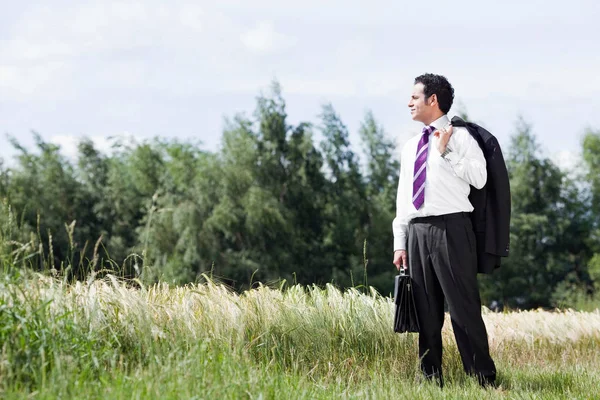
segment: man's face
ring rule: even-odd
[[[425,123],[430,120],[430,117],[434,110],[431,104],[432,100],[430,97],[426,102],[424,91],[424,86],[421,82],[414,85],[414,86],[408,106],[410,109],[411,116],[413,120]]]

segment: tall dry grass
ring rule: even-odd
[[[418,382],[417,340],[414,334],[395,334],[392,329],[393,307],[392,299],[372,291],[366,295],[355,289],[342,292],[333,286],[317,287],[290,286],[282,289],[263,286],[240,294],[207,279],[206,283],[174,287],[162,283],[145,287],[138,282],[126,282],[111,276],[71,284],[43,275],[31,274],[16,280],[6,280],[0,284],[0,309],[3,323],[0,370],[6,390],[35,390],[46,385],[50,377],[78,373],[88,379],[96,379],[108,371],[116,371],[125,376],[147,370],[159,376],[167,371],[174,376],[187,368],[201,375],[204,367],[196,365],[200,358],[219,377],[224,364],[234,375],[237,367],[259,366],[260,373],[278,380],[288,376],[299,377],[314,390],[357,386],[374,395],[380,392],[379,386],[366,390],[365,382],[385,381],[386,377],[393,377],[406,384]],[[579,312],[568,310],[550,312],[540,310],[494,314],[485,308],[483,317],[488,330],[491,351],[506,382],[505,387],[516,387],[516,382],[508,383],[514,374],[543,372],[548,374],[551,387],[577,388],[573,367],[585,369],[600,367],[600,312]],[[464,375],[452,333],[451,324],[447,320],[443,333],[445,349],[444,368],[448,380],[457,384],[471,385]],[[183,367],[179,364],[189,362],[195,366]]]

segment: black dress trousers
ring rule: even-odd
[[[407,254],[420,326],[419,341],[419,353],[422,371],[427,378],[438,378],[442,385],[442,339],[441,332],[444,321],[444,297],[448,305],[455,337],[465,371],[469,374],[477,377],[481,384],[493,383],[496,375],[496,368],[490,355],[486,329],[481,314],[481,303],[477,280],[477,266],[475,236],[468,213],[457,213],[440,216],[415,218],[409,224]]]

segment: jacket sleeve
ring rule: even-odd
[[[502,152],[496,138],[491,136],[486,143],[488,170],[488,187],[486,211],[486,234],[485,251],[494,255],[504,257],[508,257],[509,247],[511,204],[510,186],[508,173]]]

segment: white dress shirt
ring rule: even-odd
[[[478,189],[482,188],[487,181],[486,162],[482,151],[477,142],[464,127],[454,127],[447,148],[451,151],[443,158],[438,149],[439,138],[431,134],[429,139],[428,156],[426,166],[425,197],[423,204],[418,211],[412,203],[413,191],[413,178],[414,166],[417,148],[422,132],[412,138],[404,145],[401,154],[401,166],[397,196],[396,211],[396,216],[393,222],[394,250],[406,250],[407,246],[408,223],[414,218],[418,217],[442,215],[459,212],[471,212],[473,207],[468,198],[471,185]],[[430,125],[439,130],[451,122],[445,114]]]

